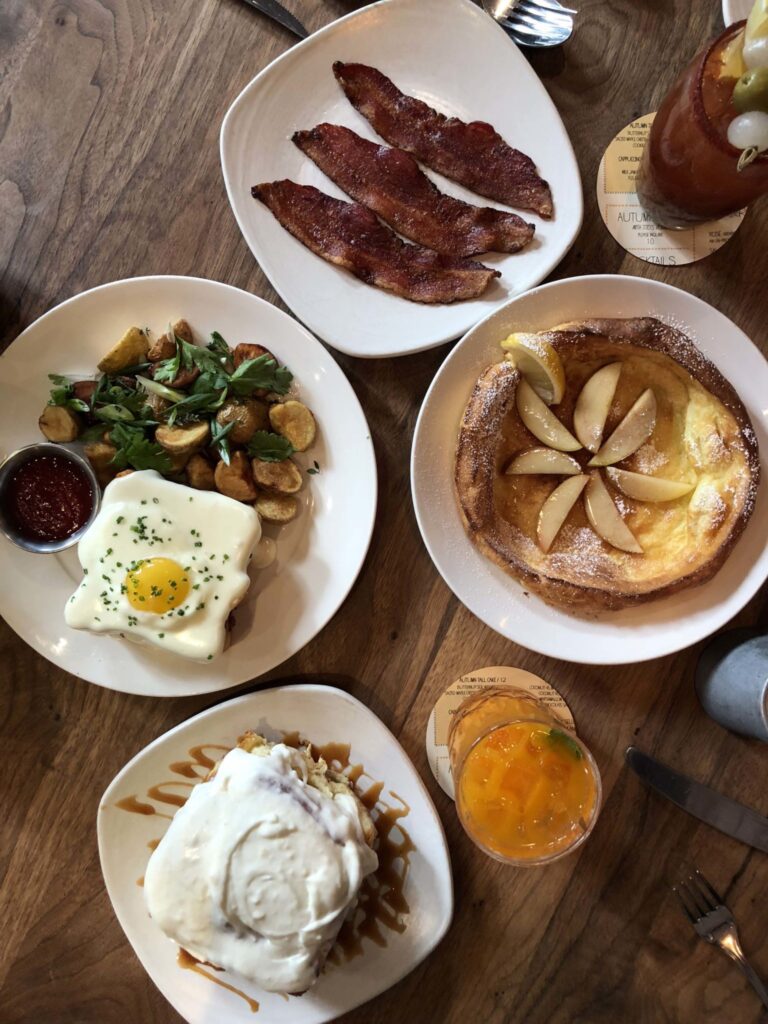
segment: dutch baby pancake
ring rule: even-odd
[[[508,357],[488,367],[476,382],[460,425],[455,468],[456,494],[467,532],[483,553],[544,599],[576,615],[592,615],[660,597],[709,580],[721,568],[753,512],[759,477],[758,444],[746,410],[731,385],[683,333],[653,318],[595,319],[564,324],[539,334],[516,334],[501,343]]]

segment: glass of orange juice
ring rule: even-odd
[[[491,687],[468,698],[459,708],[451,724],[448,741],[458,816],[467,834],[483,851],[500,861],[518,866],[533,866],[551,862],[577,849],[594,829],[601,803],[601,779],[593,756],[575,734],[564,727],[544,704],[522,691],[509,687]]]

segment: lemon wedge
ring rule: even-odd
[[[511,334],[501,342],[501,347],[518,370],[538,396],[548,405],[557,404],[562,401],[565,389],[565,376],[561,360],[553,346],[539,335],[519,332]]]

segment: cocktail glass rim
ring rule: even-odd
[[[714,49],[728,36],[734,36],[746,27],[746,20],[741,20],[726,27],[710,44],[702,53],[700,57],[693,91],[692,104],[694,116],[710,141],[722,152],[738,160],[741,151],[730,144],[715,127],[704,106],[703,89],[704,72],[708,61]],[[768,163],[768,150],[756,157],[753,163],[759,165]]]

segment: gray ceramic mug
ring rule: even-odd
[[[704,711],[722,726],[740,734],[768,742],[768,636],[757,629],[737,629],[716,636],[704,649],[698,663],[695,676],[696,690]]]

